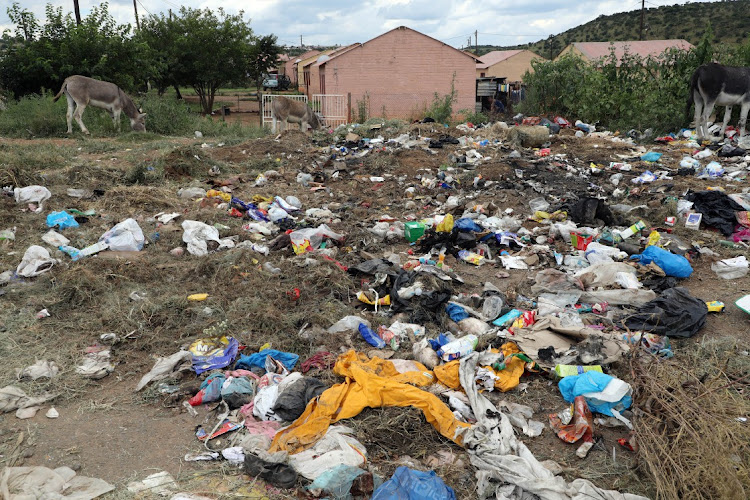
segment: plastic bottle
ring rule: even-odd
[[[468,335],[443,345],[438,352],[438,355],[446,362],[458,359],[471,353],[474,351],[478,342],[478,337],[474,335]]]
[[[583,366],[579,365],[555,365],[555,373],[560,377],[573,376],[582,374],[586,372],[593,371],[603,373],[602,368],[600,365]]]
[[[74,247],[67,245],[63,245],[58,247],[61,251],[69,255],[73,261],[77,261],[78,260],[82,257],[80,254],[80,250]]]
[[[364,323],[360,323],[358,329],[361,335],[365,341],[372,346],[376,348],[381,349],[386,346],[386,342],[382,338],[377,335],[377,333],[370,328]]]

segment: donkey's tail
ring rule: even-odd
[[[53,102],[56,102],[61,96],[66,88],[67,84],[67,78],[63,83],[60,90],[57,95],[53,98]]]

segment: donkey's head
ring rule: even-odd
[[[146,113],[142,113],[138,112],[134,118],[130,118],[131,126],[132,130],[138,132],[146,132],[145,123],[145,119],[147,115]]]

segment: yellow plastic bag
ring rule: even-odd
[[[220,191],[212,189],[211,189],[206,192],[206,198],[217,197],[221,198],[222,200],[226,202],[230,202],[231,200],[231,195],[227,193]]]
[[[454,224],[454,219],[452,214],[447,214],[443,219],[436,227],[436,232],[451,232],[453,228]]]

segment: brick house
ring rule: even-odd
[[[351,94],[352,107],[356,108],[363,103],[368,106],[370,115],[404,119],[422,117],[425,109],[432,103],[435,92],[442,96],[450,93],[452,82],[456,93],[456,101],[453,106],[454,112],[463,109],[473,109],[475,100],[475,72],[476,58],[435,39],[409,28],[401,26],[363,43],[351,45],[319,59],[310,66],[310,83],[307,94]]]
[[[638,55],[644,58],[657,57],[669,49],[689,50],[694,46],[683,39],[672,39],[670,40],[628,41],[610,42],[578,42],[572,43],[565,47],[555,59],[556,60],[567,54],[570,54],[581,58],[588,62],[592,62],[610,55],[610,52],[613,48],[619,64],[626,52],[632,55]]]
[[[508,50],[504,51],[492,51],[480,57],[476,65],[476,75],[478,78],[483,77],[497,77],[506,78],[506,82],[516,82],[521,81],[523,76],[526,71],[533,72],[531,64],[531,60],[543,60],[545,59],[529,50]]]
[[[296,85],[298,81],[297,63],[310,59],[321,52],[317,50],[311,50],[297,56],[287,57],[283,64],[283,69],[282,73],[290,78],[292,85]]]

